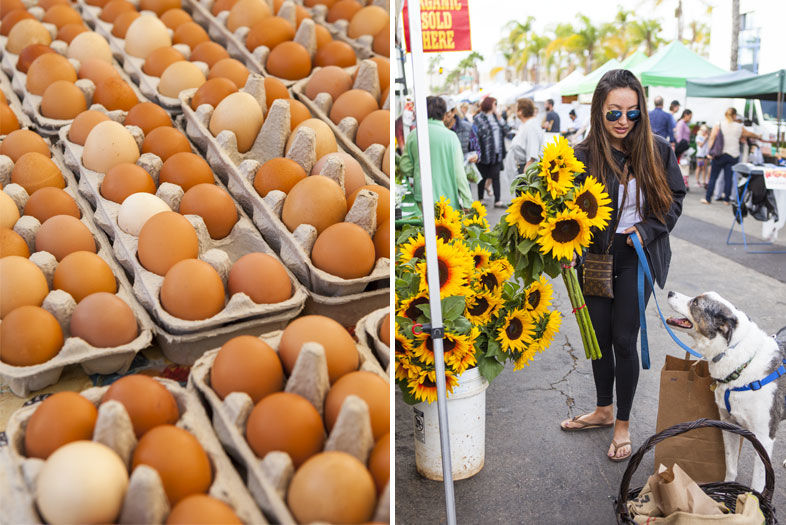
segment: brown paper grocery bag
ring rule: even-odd
[[[683,512],[701,515],[723,515],[727,509],[722,504],[715,501],[702,491],[700,487],[675,463],[672,467],[667,469],[662,464],[658,473],[650,477],[648,481],[652,491],[654,501],[663,516],[668,516],[676,512]]]
[[[668,427],[702,418],[719,420],[719,414],[710,385],[713,381],[709,374],[707,362],[680,358],[667,355],[661,375],[656,431],[660,432]],[[662,464],[669,468],[676,462],[696,483],[724,481],[725,474],[724,444],[720,429],[707,427],[693,430],[664,440],[655,446],[654,459],[654,466]]]

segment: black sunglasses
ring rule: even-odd
[[[622,111],[618,110],[609,110],[605,116],[606,120],[614,122],[620,119],[623,113]],[[626,112],[626,116],[629,121],[637,121],[641,116],[641,111],[637,109],[635,110],[630,110]]]

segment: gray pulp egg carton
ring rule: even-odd
[[[284,524],[295,524],[286,502],[287,487],[296,471],[289,454],[279,451],[270,452],[261,460],[257,457],[244,437],[247,420],[254,406],[253,402],[248,394],[241,392],[232,392],[223,401],[210,386],[210,373],[219,348],[208,352],[195,363],[189,376],[188,388],[199,393],[209,407],[213,415],[213,424],[218,438],[231,456],[245,468],[247,485],[253,497],[269,519],[273,522]],[[343,403],[337,420],[325,443],[324,451],[341,451],[353,455],[365,465],[374,446],[368,405],[357,396],[351,395]],[[317,343],[305,343],[292,371],[287,379],[284,391],[300,395],[312,403],[322,418],[324,401],[330,387],[324,347]],[[361,365],[359,369],[376,373],[389,382],[389,378],[376,361],[369,349],[357,344]],[[390,489],[389,484],[380,497],[372,521],[389,521]],[[282,332],[276,331],[259,337],[277,351]]]
[[[273,158],[284,156],[286,143],[290,133],[290,116],[287,101],[277,99],[270,108],[254,144],[247,153],[239,154],[234,133],[226,129],[215,138],[207,127],[214,108],[208,104],[201,105],[195,113],[189,105],[195,90],[186,90],[180,96],[188,136],[203,150],[210,165],[226,181],[230,192],[253,218],[255,224],[288,266],[310,291],[322,296],[337,296],[361,293],[371,284],[390,280],[390,260],[385,258],[378,260],[370,275],[355,279],[343,279],[316,268],[310,258],[311,249],[316,238],[316,228],[305,223],[291,233],[280,219],[285,193],[277,191],[271,192],[263,199],[253,187],[252,179],[260,165]],[[364,189],[347,215],[346,222],[355,222],[372,235],[376,230],[376,194]],[[314,131],[308,128],[299,128],[286,156],[297,162],[309,173],[316,161]],[[243,90],[258,100],[265,100],[263,79],[252,74]],[[321,174],[334,178],[343,189],[344,168],[342,162],[328,162]]]
[[[374,311],[359,320],[355,328],[355,334],[362,345],[372,350],[381,365],[387,370],[389,370],[390,358],[390,347],[383,342],[379,336],[379,330],[385,315],[393,313],[388,305],[387,307]],[[393,323],[390,327],[394,327],[395,319],[392,319]]]
[[[80,192],[95,206],[97,223],[114,239],[114,253],[127,272],[134,277],[134,290],[139,300],[151,313],[159,326],[167,333],[175,336],[210,335],[213,329],[227,334],[237,322],[242,322],[238,329],[247,328],[257,333],[281,327],[301,312],[308,294],[292,273],[287,271],[293,291],[292,297],[284,302],[268,305],[254,303],[244,292],[230,296],[223,310],[207,320],[191,321],[176,318],[164,309],[158,297],[164,278],[144,268],[137,258],[137,238],[121,229],[117,221],[120,205],[103,197],[99,191],[104,175],[85,168],[80,161],[83,147],[67,140],[69,126],[61,130],[61,138],[68,163],[80,172]],[[201,217],[194,215],[185,216],[196,229],[200,247],[200,259],[212,265],[218,272],[226,288],[230,267],[239,257],[252,252],[262,252],[277,258],[241,207],[237,206],[238,221],[227,237],[217,240],[211,238]],[[177,210],[183,194],[182,187],[164,182],[156,192],[173,210]],[[196,347],[189,345],[180,352],[163,352],[175,362],[192,362],[206,349],[203,344]],[[157,181],[161,160],[153,154],[144,154],[138,162]],[[137,139],[141,138],[141,129],[130,126]],[[216,186],[226,189],[217,178]],[[243,322],[251,323],[244,327]]]
[[[383,172],[382,167],[386,145],[373,144],[363,151],[354,143],[359,124],[354,117],[346,117],[336,125],[330,118],[329,114],[334,101],[329,93],[319,93],[313,101],[305,95],[305,89],[310,78],[296,82],[291,88],[296,97],[305,105],[313,115],[322,120],[331,128],[342,148],[360,162],[364,169],[372,178],[374,182],[387,188],[390,188],[390,177]],[[376,62],[369,60],[363,60],[358,66],[348,69],[353,75],[356,70],[358,75],[351,89],[362,89],[369,92],[377,100],[381,94]],[[390,109],[390,94],[380,109]]]
[[[328,12],[328,8],[323,4],[318,4],[311,8],[306,8],[311,14],[314,20],[327,28],[333,38],[344,42],[350,45],[361,60],[375,56],[383,57],[372,50],[374,35],[366,35],[356,38],[349,37],[347,33],[350,21],[344,20],[339,20],[335,22],[327,22],[326,19]],[[386,12],[390,13],[390,5],[389,0],[374,0],[367,5],[375,5],[383,8]]]
[[[175,382],[167,379],[155,378],[174,396],[181,416],[175,426],[190,432],[198,441],[208,456],[212,469],[213,479],[207,494],[228,504],[245,524],[268,524],[250,494],[215,435],[208,417],[198,397]],[[19,409],[11,415],[7,427],[8,445],[0,448],[0,481],[0,507],[4,509],[0,522],[39,524],[44,521],[36,509],[36,480],[45,462],[38,458],[26,458],[24,452],[24,434],[30,418],[40,402]],[[158,473],[151,467],[140,465],[131,473],[118,524],[163,524],[171,510]],[[114,400],[98,405],[109,386],[88,388],[79,394],[98,406],[98,415],[92,440],[112,448],[129,468],[137,442],[129,416],[122,404]]]
[[[327,316],[335,320],[344,326],[352,326],[361,318],[369,312],[380,308],[389,307],[391,300],[390,288],[386,287],[359,293],[334,297],[320,295],[310,292],[303,314],[311,314]]]
[[[33,128],[33,123],[22,108],[22,104],[18,97],[12,88],[10,81],[4,72],[0,71],[0,90],[4,93],[8,105],[17,118],[20,129],[28,129]],[[0,140],[1,142],[7,135],[0,134]]]
[[[16,65],[18,55],[10,52],[7,48],[7,44],[8,36],[4,35],[0,35],[0,55],[3,57],[0,60],[0,67],[10,78]],[[42,8],[35,4],[37,3],[25,1],[23,3],[30,14],[46,28],[50,35],[52,41],[55,41],[57,35],[58,29],[54,24],[41,22],[45,12]]]
[[[89,204],[78,194],[77,185],[72,173],[67,169],[56,151],[53,154],[53,160],[59,167],[66,181],[65,191],[74,198],[82,214],[81,221],[92,233],[98,249],[97,254],[108,264],[117,280],[118,289],[116,293],[132,310],[137,321],[139,333],[134,340],[121,346],[112,348],[96,348],[80,338],[70,336],[70,320],[76,304],[71,295],[65,291],[52,289],[53,274],[58,263],[53,255],[47,252],[35,252],[35,237],[41,223],[33,216],[21,216],[13,228],[26,242],[31,253],[30,260],[40,267],[46,278],[50,291],[41,306],[54,315],[63,330],[64,343],[59,353],[49,360],[41,364],[21,367],[13,366],[0,362],[0,383],[6,384],[15,395],[22,397],[56,383],[59,379],[64,367],[77,363],[88,374],[126,373],[138,352],[150,346],[153,335],[153,322],[135,296],[131,285],[122,269],[114,259],[110,242],[94,223]],[[0,182],[4,191],[16,202],[21,214],[28,197],[27,193],[20,185],[10,183],[11,159],[0,154]]]

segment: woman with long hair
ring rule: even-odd
[[[622,461],[631,455],[629,419],[639,373],[639,358],[637,352],[637,338],[640,327],[637,293],[637,256],[630,237],[636,234],[643,245],[653,277],[662,288],[665,283],[671,257],[669,234],[681,213],[686,190],[676,158],[668,142],[651,131],[643,86],[629,70],[617,69],[605,73],[596,87],[591,104],[591,127],[588,137],[576,147],[576,157],[585,164],[585,173],[576,177],[580,184],[588,173],[603,184],[611,199],[612,215],[610,223],[603,232],[595,232],[589,252],[595,254],[611,254],[613,258],[613,298],[585,295],[586,303],[602,354],[602,359],[591,361],[597,397],[594,412],[563,421],[560,426],[564,431],[576,431],[613,426],[613,439],[606,455],[613,461]],[[648,284],[645,288],[645,301],[649,299],[652,289]],[[578,264],[579,280],[583,284],[583,267]],[[613,409],[615,384],[617,405],[616,418]]]
[[[493,97],[486,97],[481,104],[479,113],[474,117],[473,122],[477,132],[481,153],[477,166],[482,178],[478,186],[478,200],[482,201],[490,183],[493,188],[494,206],[498,208],[506,207],[501,200],[500,173],[506,152],[505,137],[508,131],[507,124],[503,122],[497,114],[497,100]]]

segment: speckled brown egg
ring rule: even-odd
[[[173,44],[186,44],[192,49],[200,43],[211,40],[210,39],[206,31],[198,24],[192,21],[188,21],[179,25],[175,31],[173,37]]]
[[[44,53],[33,61],[27,73],[26,87],[29,92],[36,95],[42,95],[49,85],[58,80],[64,80],[74,83],[77,79],[76,72],[73,67],[64,56],[56,53]]]
[[[90,79],[95,85],[104,80],[110,78],[121,78],[118,72],[111,64],[99,59],[89,59],[80,64],[79,74],[78,76],[80,79],[85,78]]]
[[[167,68],[173,63],[185,60],[185,57],[178,51],[172,47],[162,47],[155,50],[149,54],[144,63],[142,69],[145,74],[155,77],[160,77]]]
[[[161,425],[170,425],[176,423],[180,416],[176,400],[172,394],[159,382],[149,376],[138,374],[133,374],[121,378],[114,382],[103,395],[101,403],[113,400],[123,404],[131,420],[135,434],[139,439],[150,430]]]
[[[220,349],[217,354],[210,370],[210,385],[222,400],[232,392],[243,392],[249,395],[253,403],[257,403],[267,395],[283,390],[284,384],[283,368],[277,353],[266,343],[256,337],[246,335],[235,337],[226,342]]]
[[[50,186],[63,189],[65,186],[65,181],[59,169],[51,159],[37,152],[33,151],[22,155],[16,162],[12,171],[11,178],[11,182],[18,184],[26,190],[29,195],[41,188]]]
[[[375,251],[375,257],[377,260],[381,258],[390,258],[390,223],[389,219],[379,225],[374,235],[373,239]]]
[[[214,179],[213,172],[205,160],[199,156],[191,152],[179,152],[171,156],[164,162],[159,174],[159,185],[166,182],[182,186],[184,193],[194,186],[201,183],[214,184]]]
[[[291,98],[285,85],[278,79],[271,77],[265,77],[264,82],[266,97],[266,104],[269,109],[272,105],[273,101],[277,99],[287,99]]]
[[[387,145],[390,141],[390,112],[387,110],[376,110],[367,115],[360,124],[357,131],[355,141],[359,148],[364,151],[371,145],[376,144]]]
[[[244,255],[233,264],[229,272],[228,285],[230,295],[242,292],[249,296],[252,301],[258,304],[276,304],[290,299],[292,295],[292,286],[288,275],[282,263],[271,255],[257,252]]]
[[[78,219],[81,218],[81,213],[73,197],[61,189],[53,187],[45,187],[39,189],[32,194],[25,205],[24,210],[24,215],[32,216],[39,220],[42,224],[52,217],[59,215],[67,215]]]
[[[58,448],[68,443],[81,440],[91,440],[98,414],[96,406],[86,398],[75,392],[66,391],[55,393],[43,401],[35,410],[28,421],[24,434],[24,453],[26,457],[45,459]]]
[[[142,15],[136,11],[126,11],[117,16],[114,21],[111,34],[119,38],[124,39],[131,24],[134,21]]]
[[[349,73],[336,66],[327,66],[316,71],[310,78],[305,88],[305,93],[307,97],[313,100],[320,92],[325,92],[330,94],[334,100],[343,93],[351,89],[352,85],[352,79]]]
[[[22,8],[23,9],[15,9],[10,11],[3,16],[0,25],[0,35],[7,36],[15,24],[24,19],[34,19],[33,15],[28,12],[27,10]]]
[[[323,156],[316,162],[311,171],[311,175],[319,175],[327,161],[333,158],[337,159],[343,164],[345,172],[344,184],[345,194],[348,198],[359,188],[366,184],[366,178],[360,163],[350,155],[344,152],[334,152]]]
[[[104,292],[98,292],[84,297],[75,308],[70,321],[70,332],[72,336],[79,337],[96,348],[110,348],[122,346],[136,339],[138,332],[137,323],[133,312],[126,302],[115,294]]]
[[[204,222],[212,239],[221,239],[229,235],[232,229],[238,220],[238,216],[234,201],[226,191],[211,183],[196,184],[186,191],[182,198],[179,211],[184,215],[191,214],[201,216]]]
[[[170,29],[175,30],[182,24],[192,21],[192,17],[187,12],[180,8],[173,8],[168,10],[159,17],[162,22]]]
[[[225,58],[229,58],[229,55],[225,48],[215,42],[207,41],[199,44],[193,49],[189,59],[193,62],[200,61],[206,63],[210,69],[218,61]]]
[[[54,255],[57,261],[63,261],[67,256],[76,252],[83,252],[94,256],[97,249],[93,236],[85,224],[75,217],[68,215],[57,215],[49,218],[42,224],[36,235],[35,242],[36,251],[46,251]],[[81,255],[69,264],[76,264],[91,259],[89,256]],[[99,263],[106,264],[103,260],[98,257]],[[106,266],[109,276],[112,271]],[[110,280],[114,283],[114,277]]]
[[[172,127],[162,126],[154,129],[146,135],[142,145],[142,153],[152,153],[158,156],[162,161],[166,161],[170,156],[180,152],[191,152],[191,148],[188,140],[183,133]]]
[[[260,196],[264,197],[271,191],[276,190],[288,193],[294,185],[306,177],[305,170],[297,163],[293,160],[281,157],[271,159],[261,165],[256,174],[253,183],[254,187]]]
[[[332,65],[344,68],[354,66],[357,60],[355,52],[349,44],[338,40],[334,40],[321,47],[316,53],[314,61],[315,66],[323,67]]]
[[[0,227],[0,258],[11,256],[30,257],[29,249],[24,239],[13,230],[5,227]]]
[[[363,228],[351,223],[341,222],[332,225],[325,229],[317,238],[312,249],[311,256],[313,262],[316,267],[326,272],[344,279],[352,279],[367,276],[372,270],[375,260],[374,244],[369,235]]]
[[[0,103],[0,135],[7,134],[19,129],[19,123],[16,115],[7,103]]]
[[[390,385],[383,379],[375,373],[366,371],[353,371],[343,376],[334,383],[325,399],[325,405],[324,409],[326,428],[331,431],[337,419],[342,405],[347,396],[352,395],[358,396],[365,401],[369,408],[374,439],[378,439],[389,432],[390,412]]]
[[[238,0],[232,7],[226,21],[226,26],[233,34],[239,27],[249,27],[268,17],[274,15],[267,2],[256,0]]]
[[[123,163],[114,166],[107,172],[100,186],[100,192],[103,197],[116,203],[121,204],[130,195],[136,193],[147,193],[154,194],[156,191],[156,186],[151,176],[141,167],[135,164],[127,163]]]
[[[207,78],[210,79],[223,77],[232,81],[238,89],[243,88],[250,73],[248,69],[238,60],[231,58],[225,58],[215,63],[210,70]]]
[[[155,129],[162,126],[172,127],[172,121],[168,113],[160,106],[151,102],[140,102],[130,109],[123,123],[126,126],[138,126],[146,136]]]
[[[33,44],[40,44],[49,45],[52,40],[49,31],[37,19],[24,19],[17,22],[9,32],[6,44],[6,48],[10,53],[18,54],[26,47]]]
[[[87,110],[76,116],[72,123],[68,132],[67,136],[70,141],[80,145],[84,145],[88,135],[94,126],[101,122],[109,120],[108,116],[104,113],[96,110]]]
[[[298,318],[291,322],[284,331],[278,348],[279,356],[287,373],[291,373],[303,345],[307,342],[315,342],[321,344],[325,350],[330,382],[334,383],[342,376],[358,368],[359,362],[358,352],[354,342],[347,330],[334,320],[324,316],[316,315],[306,315]]]
[[[388,20],[387,24],[379,31],[375,34],[371,49],[376,53],[383,56],[388,57],[390,56],[390,21]]]
[[[360,89],[352,89],[340,95],[335,101],[330,112],[330,119],[337,124],[343,119],[349,116],[353,117],[358,123],[362,122],[364,118],[374,111],[380,109],[376,100],[368,91]]]
[[[109,266],[99,255],[86,251],[76,251],[66,256],[55,269],[53,281],[53,289],[60,289],[70,294],[78,304],[91,294],[102,292],[113,294],[117,292],[117,282]]]
[[[12,366],[30,366],[46,362],[56,355],[63,345],[63,334],[60,325],[52,314],[38,306],[21,306],[7,314],[0,325],[0,361]],[[3,257],[0,261],[8,260]]]
[[[289,80],[297,80],[307,77],[311,71],[311,59],[309,53],[303,46],[296,42],[292,41],[279,43],[270,53],[267,59],[266,66],[267,71],[272,75]]]
[[[328,14],[326,18],[327,22],[332,23],[338,20],[351,20],[354,15],[362,8],[361,4],[354,0],[339,0],[328,10]]]
[[[377,224],[381,224],[385,221],[389,220],[390,214],[390,193],[388,189],[381,186],[371,184],[373,185],[366,185],[358,189],[348,197],[347,208],[350,210],[360,190],[364,189],[375,192],[378,196],[377,207]]]
[[[319,24],[315,24],[315,29],[317,44],[317,49],[319,49],[333,40],[333,39],[329,31],[323,25]]]
[[[40,306],[49,291],[47,280],[40,268],[30,260],[19,256],[7,256],[0,259],[0,318],[4,318],[10,312],[24,305]]]
[[[219,102],[231,94],[237,91],[236,84],[227,78],[219,77],[210,79],[201,86],[194,95],[191,102],[191,108],[195,111],[201,104],[208,104],[215,108]]]
[[[284,151],[288,151],[294,141],[296,129],[302,126],[311,128],[315,132],[316,138],[316,157],[319,159],[326,155],[337,151],[338,147],[334,133],[326,123],[319,119],[311,118],[300,123],[289,137]]]
[[[180,7],[180,0],[140,0],[139,7],[140,11],[145,10],[149,10],[155,12],[159,16],[171,9]]]
[[[6,137],[0,144],[0,154],[10,157],[14,163],[24,154],[30,152],[37,152],[47,157],[51,157],[51,153],[49,147],[40,135],[30,130],[22,129],[9,133]]]
[[[220,12],[225,11],[229,11],[239,0],[217,0],[213,5],[211,9],[211,13],[216,17]]]
[[[346,201],[344,193],[336,182],[324,176],[315,175],[307,177],[296,184],[289,192],[283,206],[282,213],[282,220],[289,230],[293,231],[301,224],[309,224],[314,226],[319,234],[328,227],[343,220],[347,210]]]
[[[164,277],[160,293],[161,304],[168,313],[180,319],[189,320],[201,320],[210,318],[219,313],[224,307],[225,291],[221,278],[216,270],[209,264],[198,259],[185,259],[173,265]]]
[[[109,0],[102,9],[99,15],[99,18],[104,21],[112,24],[120,14],[126,12],[137,11],[134,5],[126,0]]]
[[[61,40],[69,44],[70,44],[75,37],[82,33],[89,31],[89,29],[82,23],[75,23],[71,24],[67,24],[62,27],[58,30],[57,36],[57,40]]]
[[[139,102],[138,97],[128,83],[118,76],[116,77],[105,78],[96,83],[96,88],[93,97],[93,103],[102,104],[108,111],[119,110],[128,111]]]
[[[167,518],[166,525],[190,525],[196,523],[208,523],[230,525],[241,525],[243,523],[230,506],[220,500],[213,497],[202,494],[195,494],[186,497],[179,501],[174,507]]]
[[[82,21],[81,17],[78,11],[67,5],[59,4],[51,7],[46,11],[41,21],[45,23],[50,23],[54,25],[58,28],[70,23],[81,23]]]
[[[186,61],[177,61],[167,67],[161,75],[158,90],[160,94],[170,97],[176,98],[182,90],[200,87],[206,80],[202,71],[196,64]]]
[[[43,95],[40,108],[42,115],[48,118],[63,120],[69,120],[74,118],[80,113],[87,109],[87,104],[84,93],[73,83],[65,80],[58,80],[48,86]]]
[[[56,53],[50,46],[41,44],[32,44],[24,49],[19,55],[16,67],[17,70],[26,73],[28,72],[31,64],[40,56],[47,53]]]
[[[262,20],[251,26],[250,30],[246,38],[246,47],[253,52],[258,46],[265,46],[271,49],[283,42],[293,40],[295,35],[295,29],[286,19],[276,16],[272,16]]]
[[[174,264],[185,259],[195,259],[199,254],[199,243],[195,229],[187,219],[177,212],[162,212],[154,215],[143,225],[138,238],[138,257],[141,264],[148,270],[162,276],[166,274]]]

